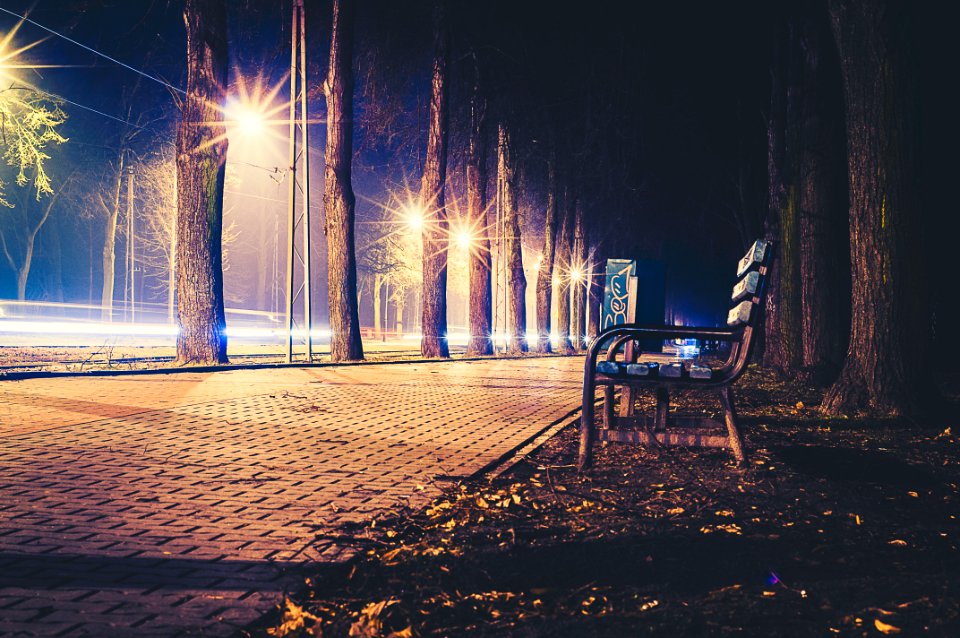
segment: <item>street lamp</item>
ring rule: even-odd
[[[264,114],[262,110],[251,104],[247,104],[240,100],[232,98],[227,101],[227,103],[224,108],[224,113],[229,124],[244,137],[252,138],[257,136],[264,132]]]
[[[463,249],[467,249],[471,246],[473,239],[472,235],[469,231],[465,230],[460,230],[456,235],[456,242],[459,247]]]

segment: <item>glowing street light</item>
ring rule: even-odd
[[[403,207],[404,211],[404,215],[407,224],[411,230],[418,231],[423,227],[425,219],[425,213],[421,206],[412,202],[407,204]]]
[[[571,281],[579,283],[583,280],[583,273],[580,268],[574,267],[570,272],[570,277]]]
[[[469,231],[465,230],[460,230],[456,235],[456,242],[459,247],[463,249],[466,249],[470,247],[473,241],[472,235]]]
[[[264,132],[264,124],[265,120],[264,113],[259,109],[250,104],[247,104],[242,101],[230,98],[224,108],[224,113],[228,122],[238,132],[243,136],[252,138],[258,136]]]

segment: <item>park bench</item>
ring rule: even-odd
[[[737,266],[737,284],[732,293],[733,308],[728,312],[728,328],[628,324],[613,326],[603,331],[592,344],[585,361],[579,463],[580,470],[590,467],[593,441],[618,442],[654,445],[681,445],[705,447],[729,447],[739,464],[745,461],[742,440],[738,428],[732,386],[746,368],[761,312],[767,275],[773,247],[770,241],[757,240]],[[663,363],[644,361],[635,342],[652,339],[681,339],[714,340],[730,343],[730,351],[724,362],[716,367],[681,362]],[[723,423],[709,417],[669,415],[670,392],[673,388],[718,392],[724,415]],[[654,390],[656,407],[654,415],[635,415],[634,398],[640,390]],[[598,427],[594,422],[597,386],[604,386],[602,424]],[[621,387],[619,410],[615,411],[614,400],[616,387]],[[711,433],[717,426],[721,427],[720,433]],[[597,361],[604,352],[604,360]]]

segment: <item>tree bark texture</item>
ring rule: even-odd
[[[355,197],[352,187],[353,120],[353,69],[352,65],[354,0],[334,0],[328,74],[324,84],[327,110],[324,197],[328,271],[328,300],[331,335],[331,361],[360,360],[364,358],[359,321],[354,219],[355,215]]]
[[[469,254],[469,297],[468,320],[469,338],[466,352],[467,356],[488,355],[493,353],[492,322],[491,252],[487,220],[487,207],[486,186],[487,182],[486,159],[486,146],[484,133],[485,105],[481,92],[479,69],[474,58],[474,82],[471,98],[470,136],[468,142],[466,161],[467,213],[469,228],[472,235]]]
[[[841,64],[846,112],[851,245],[852,311],[849,349],[838,381],[828,390],[822,405],[827,414],[849,414],[864,411],[889,415],[915,415],[921,411],[923,399],[934,393],[928,366],[930,328],[927,293],[924,278],[916,167],[913,92],[908,62],[911,44],[904,30],[909,4],[879,0],[829,0],[829,10]]]
[[[840,88],[841,80],[825,11],[821,19],[819,12],[805,15],[801,24],[800,41],[803,59],[803,74],[799,124],[802,147],[799,160],[799,221],[802,318],[802,365],[810,379],[821,386],[835,381],[843,362],[849,325],[849,230],[845,178],[845,155]]]
[[[177,135],[177,185],[178,189],[177,244],[177,288],[179,332],[177,342],[177,360],[181,363],[215,364],[227,362],[227,342],[225,332],[221,235],[224,179],[227,144],[221,106],[225,97],[228,67],[226,19],[226,3],[222,0],[186,0],[184,14],[187,33],[187,89]]]
[[[544,247],[541,256],[536,284],[537,339],[536,350],[541,353],[548,353],[552,352],[551,339],[551,309],[554,269],[556,258],[557,228],[557,193],[556,160],[555,154],[552,150],[547,165],[547,194]]]
[[[765,225],[766,231],[775,242],[774,261],[767,295],[764,342],[764,365],[785,376],[793,376],[799,369],[802,361],[800,240],[799,225],[799,197],[797,163],[800,142],[797,125],[800,94],[799,79],[799,59],[796,30],[791,23],[786,41],[786,51],[778,51],[771,86],[771,106],[768,120],[768,219]]]
[[[445,205],[445,189],[448,134],[448,94],[447,77],[448,55],[448,37],[444,4],[442,0],[435,0],[433,10],[434,48],[427,150],[421,184],[420,202],[425,209],[425,218],[422,230],[423,245],[421,350],[422,356],[430,358],[449,358],[449,348],[447,338],[446,300],[447,284],[447,253],[449,242],[448,223]]]
[[[527,352],[526,331],[526,280],[523,268],[521,230],[516,197],[516,179],[511,134],[501,122],[498,134],[498,166],[502,213],[504,217],[504,235],[503,247],[505,255],[508,281],[507,328],[509,339],[508,352],[515,354]]]
[[[571,327],[570,331],[573,348],[577,351],[582,351],[585,345],[586,327],[586,286],[587,282],[586,263],[587,248],[583,207],[582,201],[578,199],[575,211],[574,222],[573,255],[574,255],[571,275],[575,275],[572,279],[571,285],[572,295]]]
[[[570,274],[572,251],[573,219],[571,212],[571,197],[565,188],[562,208],[560,212],[560,227],[558,237],[556,262],[554,270],[558,279],[557,294],[557,319],[558,351],[563,354],[570,354],[574,352],[570,337],[571,315],[571,289]]]

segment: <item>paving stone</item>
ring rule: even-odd
[[[418,508],[437,496],[446,477],[471,475],[566,415],[579,402],[581,358],[532,358],[517,360],[165,374],[144,376],[86,377],[0,382],[0,636],[230,636],[278,603],[283,591],[301,586],[304,576],[354,556],[352,548],[316,539],[317,533],[334,533],[343,522],[364,522],[402,503]]]

